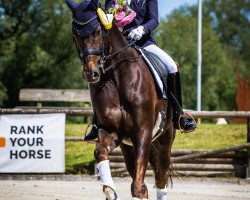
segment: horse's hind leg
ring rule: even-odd
[[[173,131],[171,127],[167,132],[166,132],[155,141],[153,143],[151,146],[149,161],[154,171],[155,175],[155,181],[157,196],[157,200],[166,200],[168,181],[170,177],[169,173],[170,171],[170,165],[171,149],[174,138],[175,131]]]
[[[134,167],[135,159],[133,146],[127,145],[122,143],[121,145],[120,143],[120,147],[123,155],[127,170],[128,171],[130,176],[133,177],[134,177]]]
[[[103,191],[108,200],[119,200],[119,199],[116,193],[116,188],[112,178],[110,169],[109,162],[108,154],[112,151],[113,151],[116,146],[117,139],[117,135],[114,133],[108,134],[105,130],[101,129],[99,129],[99,140],[96,144],[95,154],[95,158],[98,163],[97,166],[98,174],[100,178],[101,182],[103,186]]]

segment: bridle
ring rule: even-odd
[[[118,49],[118,50],[111,54],[107,54],[107,40],[104,38],[108,36],[107,35],[108,30],[105,30],[104,27],[103,28],[101,24],[101,27],[103,42],[101,49],[91,48],[87,49],[83,49],[82,51],[79,50],[76,44],[75,38],[73,36],[73,40],[76,46],[77,51],[82,64],[84,63],[85,56],[86,57],[90,55],[94,55],[101,56],[100,63],[100,68],[102,69],[102,73],[104,74],[108,72],[114,68],[114,66],[121,62],[125,60],[135,59],[139,57],[127,57],[120,60],[105,68],[104,67],[105,63],[129,47],[133,46],[134,45],[136,41],[134,40],[130,41],[127,45],[122,48]],[[86,25],[92,21],[93,20],[97,18],[97,16],[95,16],[86,22],[80,22],[76,20],[73,17],[73,20],[76,24],[81,25]]]

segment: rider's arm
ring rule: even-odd
[[[158,17],[158,0],[151,0],[147,1],[147,13],[148,21],[146,23],[142,24],[143,28],[144,26],[145,34],[156,29],[159,24]]]

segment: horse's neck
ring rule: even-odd
[[[137,54],[135,50],[130,48],[127,48],[123,49],[125,47],[128,43],[119,30],[115,25],[113,28],[108,31],[108,39],[107,43],[108,55],[115,55],[106,62],[104,67],[109,68],[107,67],[113,66],[114,69],[110,71],[106,74],[108,75],[103,76],[99,84],[96,85],[90,88],[96,93],[105,85],[109,85],[110,84],[114,86],[115,87],[109,87],[117,91],[121,89],[123,89],[119,86],[126,84],[127,78],[128,76],[132,76],[133,72],[133,68],[126,66],[127,67],[124,66],[125,62],[123,62],[125,57],[130,58],[137,57]],[[117,52],[122,49],[124,50],[116,54],[114,53]]]
[[[126,85],[127,77],[130,76],[134,73],[131,71],[135,70],[133,69],[127,65],[125,68],[124,63],[128,64],[128,62],[123,62],[125,58],[129,58],[138,57],[136,50],[128,47],[124,49],[128,44],[128,42],[116,26],[115,26],[109,31],[108,35],[109,49],[109,53],[110,55],[115,53],[116,52],[120,52],[117,54],[108,63],[108,65],[114,65],[115,70],[113,70],[112,74],[112,78],[113,82],[116,86],[116,87],[119,91],[119,86],[124,84],[124,80]]]
[[[115,25],[112,29],[111,28],[108,34],[109,46],[109,53],[111,54],[115,52],[124,47],[127,43],[126,39],[124,38],[119,30]]]

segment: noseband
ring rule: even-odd
[[[81,52],[80,56],[83,57],[85,57],[91,55],[103,55],[103,50],[92,48],[90,49],[85,49],[82,51]]]

